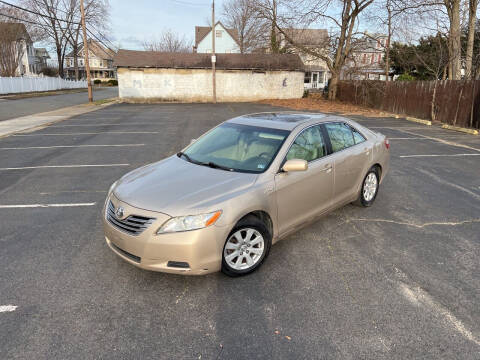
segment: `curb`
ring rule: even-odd
[[[423,124],[429,126],[433,125],[432,124],[432,122],[428,120],[425,120],[412,117],[406,117],[406,120],[414,122]]]
[[[479,135],[479,131],[478,130],[465,128],[444,124],[442,127],[443,129],[447,129],[460,132],[467,133],[473,135]]]

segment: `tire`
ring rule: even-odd
[[[271,247],[271,235],[265,224],[255,216],[248,216],[237,223],[228,236],[225,242],[222,253],[222,272],[231,277],[236,277],[246,275],[253,272],[260,267],[268,255]],[[250,258],[251,263],[250,265],[247,256]]]
[[[362,185],[358,199],[353,203],[358,206],[367,207],[371,206],[374,202],[378,193],[379,187],[379,173],[377,167],[372,167],[367,173],[362,183]],[[371,191],[374,190],[374,193]],[[374,188],[371,187],[374,186]]]

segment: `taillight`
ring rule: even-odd
[[[388,138],[385,138],[384,143],[385,146],[387,150],[390,148],[390,144]]]

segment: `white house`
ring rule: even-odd
[[[327,56],[329,55],[329,37],[326,29],[297,29],[289,28],[284,30],[285,32],[293,41],[298,47],[291,46],[285,38],[284,34],[278,34],[282,47],[286,52],[298,54],[302,60],[305,66],[304,89],[323,89],[326,85],[330,76],[326,62],[318,57],[314,56],[307,52],[301,50],[302,47]]]
[[[238,32],[235,30],[226,28],[220,21],[215,24],[215,53],[221,54],[222,53],[240,53],[240,47],[238,39]],[[195,53],[212,53],[212,27],[205,27],[195,26],[195,45],[193,49]]]
[[[44,49],[36,49],[33,47],[33,43],[24,24],[18,23],[0,22],[0,33],[4,37],[1,41],[10,41],[16,45],[15,53],[21,57],[17,57],[18,61],[18,65],[15,74],[17,76],[22,76],[26,75],[29,76],[37,74],[41,72],[43,68],[44,61],[49,58],[48,53],[41,52],[37,53],[37,50],[46,50]],[[12,57],[11,61],[17,60]]]
[[[113,59],[115,52],[92,39],[88,39],[89,59],[90,71],[92,79],[100,79],[105,81],[107,80],[116,78],[116,71],[113,65]],[[67,79],[75,79],[74,53],[73,51],[65,56],[65,71]],[[79,46],[77,53],[79,76],[82,79],[86,78],[85,55],[83,48],[83,41]]]

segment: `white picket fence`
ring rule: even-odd
[[[61,78],[49,77],[27,77],[0,77],[0,94],[8,94],[30,92],[47,91],[64,89],[87,88],[87,81],[83,80],[79,81],[72,80],[66,80]]]

